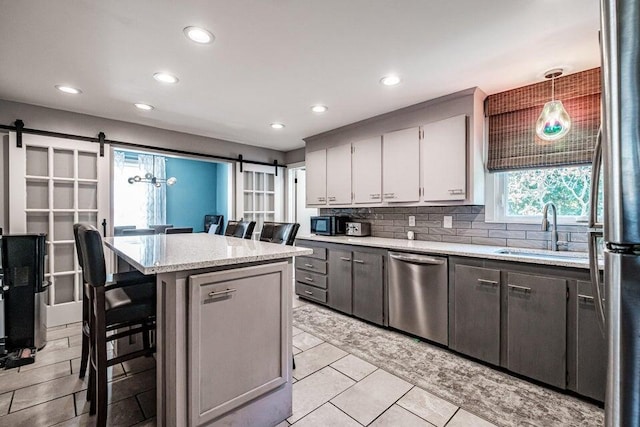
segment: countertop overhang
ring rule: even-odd
[[[337,236],[304,235],[299,235],[296,240],[316,241],[329,243],[371,247],[417,253],[448,255],[479,258],[563,267],[585,269],[589,269],[589,263],[588,256],[584,253],[563,251],[559,252],[517,248],[504,248],[495,246],[411,240],[373,237]],[[527,251],[533,254],[524,256],[516,253],[499,253],[504,249]],[[558,254],[562,254],[556,258],[549,257]],[[536,258],[536,253],[541,255]],[[601,263],[600,268],[604,268]]]
[[[257,262],[284,259],[302,255],[309,255],[314,252],[309,249],[204,233],[190,233],[186,234],[162,234],[139,236],[125,236],[109,237],[104,239],[105,245],[143,274],[154,274]]]

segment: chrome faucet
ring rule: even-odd
[[[542,231],[548,231],[549,229],[548,211],[550,207],[552,211],[552,223],[551,234],[552,238],[551,251],[558,251],[559,244],[566,244],[566,242],[558,242],[557,219],[557,208],[553,202],[548,202],[544,205],[543,212],[542,227]]]

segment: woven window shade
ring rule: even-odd
[[[487,98],[486,112],[489,117],[488,168],[490,172],[543,167],[554,167],[587,164],[591,163],[600,121],[600,67],[555,79],[555,99],[562,101],[572,121],[571,129],[567,135],[558,141],[550,142],[539,139],[535,132],[535,125],[545,103],[551,100],[551,80],[492,95]]]

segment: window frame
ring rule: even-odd
[[[506,211],[507,207],[506,198],[507,182],[506,175],[510,171],[504,171],[500,172],[486,172],[485,177],[485,198],[486,202],[485,209],[485,222],[492,223],[540,224],[542,221],[542,212],[538,215],[523,216],[507,215]],[[582,225],[586,226],[588,222],[588,216],[574,216],[558,215],[558,225]],[[556,168],[564,168],[568,166],[559,166]],[[546,169],[555,169],[553,168],[543,168]]]

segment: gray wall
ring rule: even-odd
[[[159,149],[168,148],[186,150],[206,154],[236,157],[241,154],[247,159],[270,162],[277,159],[280,164],[285,162],[285,153],[280,151],[251,146],[227,141],[125,122],[87,115],[4,100],[0,100],[0,124],[11,125],[17,118],[25,121],[25,127],[95,137],[101,131],[105,133],[107,139],[117,140],[146,145]]]
[[[372,223],[372,236],[379,237],[407,239],[407,231],[414,231],[416,240],[434,241],[543,249],[551,249],[551,232],[542,232],[540,224],[488,223],[484,221],[484,206],[426,206],[424,207],[396,207],[345,209],[321,209],[321,214],[346,215],[356,220]],[[583,226],[560,225],[558,240],[568,242],[568,251],[587,252],[586,234],[587,228]],[[442,224],[444,215],[453,216],[453,228],[443,228]],[[416,227],[409,227],[408,221],[411,215],[416,216]],[[566,246],[560,250],[567,250]]]
[[[424,125],[436,121],[463,114],[469,115],[471,121],[470,126],[473,130],[474,97],[477,87],[466,90],[417,104],[388,113],[377,116],[320,134],[305,138],[307,152],[337,146],[399,130]]]
[[[305,147],[289,151],[285,153],[285,162],[287,165],[295,163],[304,162],[305,158]]]
[[[0,124],[12,125],[17,118],[24,121],[25,127],[29,128],[94,137],[102,130],[108,139],[145,145],[160,150],[164,148],[177,149],[213,155],[236,157],[240,154],[246,159],[269,162],[276,160],[281,164],[286,164],[285,152],[240,144],[222,140],[167,130],[115,120],[4,100],[0,100]],[[0,227],[8,228],[8,194],[7,183],[8,141],[3,141],[3,134],[0,132],[0,176],[2,180],[0,187]]]

